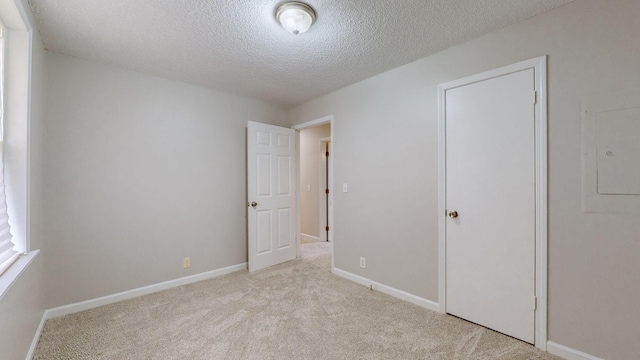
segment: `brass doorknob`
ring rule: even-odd
[[[457,218],[458,216],[458,212],[456,211],[452,211],[448,213],[448,216],[452,218]]]
[[[255,201],[253,203],[252,201],[250,205],[254,208],[258,205]]]

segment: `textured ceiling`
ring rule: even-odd
[[[282,0],[28,0],[47,50],[113,64],[127,68],[263,100],[287,107],[293,106],[351,84],[557,7],[572,0],[307,0],[318,14],[317,21],[308,32],[295,36],[282,30],[273,13]]]

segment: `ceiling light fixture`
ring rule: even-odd
[[[316,13],[310,6],[301,2],[294,1],[290,1],[279,6],[276,11],[276,17],[284,29],[295,35],[306,32],[315,21],[316,19]]]

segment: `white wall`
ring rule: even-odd
[[[322,185],[320,181],[320,168],[321,164],[320,139],[332,136],[331,135],[330,123],[300,131],[300,180],[301,224],[301,233],[307,235],[319,238],[321,237],[320,230],[320,193],[323,192]]]
[[[7,138],[17,134],[17,139],[9,138],[13,146],[13,150],[19,153],[11,157],[14,166],[20,168],[19,176],[23,181],[14,183],[19,189],[17,198],[22,197],[23,204],[19,210],[24,214],[20,219],[24,227],[19,233],[23,236],[29,235],[31,250],[42,249],[44,245],[42,223],[43,216],[42,197],[42,164],[44,108],[42,90],[44,86],[44,57],[45,51],[38,33],[33,31],[31,63],[31,94],[30,125],[27,121],[28,117],[21,117],[22,125],[14,126],[13,130],[23,130],[18,133],[14,131],[6,133]],[[8,360],[24,360],[44,310],[45,287],[44,280],[44,257],[42,253],[32,262],[0,301],[0,358]],[[22,4],[24,8],[28,9],[25,3],[18,0],[18,4]],[[26,176],[30,177],[28,193]],[[27,192],[28,198],[28,218],[26,203]],[[26,82],[20,87],[26,90]],[[31,159],[27,169],[27,158]],[[24,66],[29,64],[25,61]],[[17,75],[13,73],[8,76]]]
[[[635,339],[640,332],[639,287],[640,221],[638,214],[586,214],[581,212],[581,97],[587,94],[640,87],[640,36],[640,2],[633,0],[600,1],[582,0],[423,59],[306,103],[291,110],[289,116],[291,123],[302,123],[330,114],[334,115],[334,151],[339,154],[334,163],[336,184],[349,183],[349,193],[336,192],[334,201],[335,231],[335,267],[434,301],[438,300],[437,241],[437,88],[438,84],[548,53],[549,134],[549,340],[605,359],[632,359],[640,352],[640,344]],[[367,256],[367,269],[358,268],[358,256]]]
[[[48,307],[59,306],[246,262],[246,122],[250,120],[276,124],[286,123],[286,112],[279,107],[203,88],[58,54],[47,53],[47,119],[45,141],[45,201],[47,237],[47,259]],[[182,269],[183,257],[191,257],[191,269]]]

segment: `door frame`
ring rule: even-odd
[[[324,184],[327,181],[326,187],[330,189],[329,198],[334,190],[330,186],[330,182],[326,180],[327,172],[331,177],[330,166],[328,168],[323,160],[323,156],[327,149],[323,146],[324,142],[329,144],[329,150],[330,154],[329,159],[331,162],[332,152],[331,136],[325,137],[319,139],[319,153],[320,157],[319,166],[320,167],[319,172],[320,177],[319,180],[319,184]],[[322,224],[327,221],[326,207],[325,212],[319,211],[319,237],[321,241],[330,241],[332,233],[332,226],[330,226],[329,233],[325,230],[323,230]],[[323,209],[322,203],[326,203],[325,187],[319,188],[318,191],[318,198],[319,210],[324,210]],[[332,224],[331,214],[329,211],[329,217],[327,225]],[[324,205],[328,208],[328,203]]]
[[[440,313],[446,313],[446,128],[445,124],[446,116],[446,91],[452,89],[528,69],[534,69],[534,84],[537,98],[534,108],[535,118],[535,190],[535,291],[537,302],[535,313],[535,346],[540,349],[546,351],[547,347],[547,279],[548,217],[547,140],[547,55],[528,60],[442,84],[438,85],[439,106],[438,115],[438,250],[439,288],[439,309]]]
[[[301,253],[301,243],[300,232],[301,226],[300,211],[301,207],[300,200],[300,148],[299,144],[300,136],[300,131],[309,128],[330,123],[331,128],[329,141],[331,141],[331,153],[329,159],[329,168],[330,172],[329,181],[329,188],[334,190],[334,173],[333,160],[335,157],[333,138],[334,130],[334,115],[329,115],[311,121],[295,125],[290,128],[296,130],[296,142],[298,155],[296,161],[296,177],[297,189],[296,198],[298,210],[296,216],[297,242],[297,256],[299,257]],[[335,238],[334,234],[335,224],[333,220],[333,205],[334,201],[333,196],[334,191],[331,191],[329,195],[329,220],[332,225],[330,229],[331,247],[331,270],[333,273],[334,267],[334,246]]]

